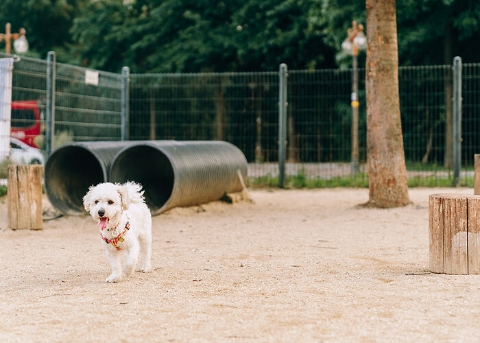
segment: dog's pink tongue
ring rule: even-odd
[[[107,227],[108,222],[108,218],[104,217],[100,218],[100,220],[99,225],[102,231],[103,230]]]

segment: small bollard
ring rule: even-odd
[[[27,165],[23,166],[15,165],[11,165],[8,169],[8,186],[7,190],[8,212],[8,227],[13,230],[22,229],[40,230],[43,228],[42,213],[42,182],[43,166],[39,165]]]
[[[454,274],[480,274],[480,196],[472,195],[450,194],[433,194],[429,196],[429,263],[430,271],[435,273]]]

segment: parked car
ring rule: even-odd
[[[29,164],[44,164],[44,158],[41,150],[30,146],[16,138],[10,136],[10,161],[14,164],[22,165]]]

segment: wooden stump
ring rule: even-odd
[[[19,229],[27,229],[38,230],[43,228],[42,213],[42,182],[43,166],[37,165],[33,165],[21,166],[13,165],[8,167],[8,187],[7,191],[8,209],[8,227],[14,230]]]
[[[480,195],[480,154],[475,154],[474,157],[474,194],[476,195]]]
[[[480,196],[472,195],[446,194],[435,194],[429,196],[429,270],[435,273],[456,274],[480,274]]]

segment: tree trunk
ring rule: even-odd
[[[401,124],[398,79],[398,53],[396,23],[395,0],[366,0],[368,46],[367,51],[366,84],[367,106],[367,151],[369,182],[369,201],[366,205],[375,207],[388,208],[404,206],[410,203],[408,189]]]
[[[446,72],[444,87],[445,91],[445,143],[444,166],[446,168],[453,169],[453,81],[452,68],[449,68]],[[453,34],[453,29],[451,24],[447,24],[445,30],[444,53],[444,61],[446,65],[451,65],[453,60],[452,48]]]
[[[217,140],[224,141],[226,136],[225,133],[225,103],[223,87],[221,78],[220,77],[216,95],[216,113],[217,135]]]

